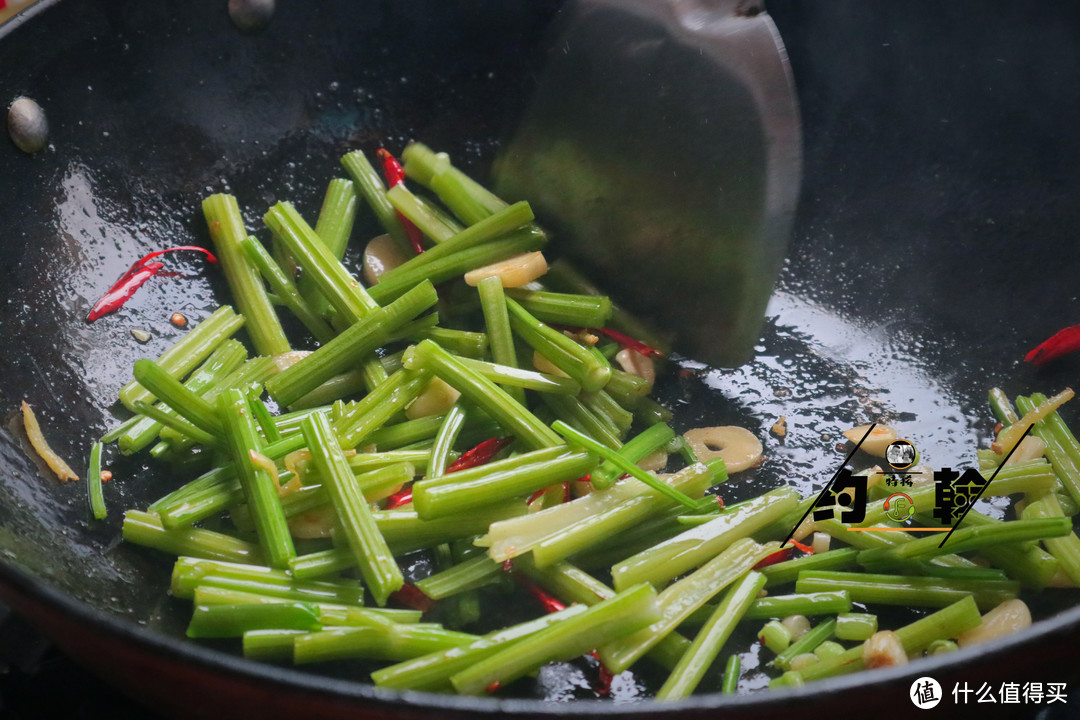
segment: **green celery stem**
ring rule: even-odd
[[[403,575],[376,524],[369,505],[364,498],[356,479],[326,417],[316,413],[305,419],[302,425],[302,432],[324,485],[328,490],[334,507],[364,581],[380,606],[384,606],[390,594],[400,589],[404,584]]]
[[[333,330],[313,309],[259,241],[254,236],[250,236],[240,243],[247,258],[253,264],[275,293],[281,300],[305,326],[320,343],[327,343],[336,335]]]
[[[401,251],[412,256],[413,251],[404,228],[397,214],[388,199],[385,185],[365,154],[360,149],[347,154],[341,158],[341,163],[348,173],[360,195],[362,195],[386,233],[390,235]]]
[[[388,341],[390,332],[413,319],[437,302],[437,295],[430,283],[423,283],[386,307],[371,311],[361,320],[352,325],[334,339],[272,378],[266,384],[267,391],[279,404],[290,405],[338,374],[356,365],[359,359],[367,356]]]
[[[462,694],[479,695],[505,685],[548,662],[571,659],[594,648],[627,636],[645,627],[659,619],[655,591],[645,584],[636,586],[592,606],[584,613],[552,625],[528,637],[511,644],[498,652],[451,676],[451,681],[455,689]]]
[[[360,283],[355,279],[289,202],[278,202],[264,216],[264,221],[276,238],[282,241],[345,322],[351,325],[378,306]]]
[[[521,305],[508,297],[506,303],[512,329],[531,347],[549,360],[562,371],[579,382],[585,391],[596,391],[602,389],[611,377],[611,367],[603,357],[595,355],[575,341],[537,319]]]
[[[178,341],[157,359],[157,363],[172,377],[178,379],[186,375],[245,324],[245,316],[236,314],[231,306],[226,305],[219,308],[209,317],[190,330]],[[153,393],[140,385],[137,380],[132,380],[119,391],[119,399],[130,411],[136,401],[151,402],[155,399]]]
[[[210,434],[220,436],[222,431],[221,422],[213,406],[208,402],[184,386],[153,361],[146,358],[135,361],[133,370],[137,380],[179,415],[200,429]]]
[[[863,573],[818,571],[802,571],[796,584],[796,590],[800,593],[845,590],[850,594],[852,601],[865,604],[876,604],[941,607],[947,606],[971,595],[981,609],[988,610],[1006,600],[1016,597],[1020,584],[1013,581],[970,580]]]
[[[91,447],[87,477],[88,500],[94,519],[103,520],[107,515],[107,510],[104,501],[102,489],[101,464],[101,455],[103,448],[103,443],[99,441],[93,443]]]
[[[466,398],[497,421],[520,441],[535,449],[565,444],[557,434],[502,389],[476,372],[469,369],[433,341],[424,340],[406,352],[405,367],[425,367],[460,392]]]
[[[125,541],[159,550],[177,556],[187,556],[241,563],[262,563],[262,553],[258,545],[223,534],[200,528],[183,528],[172,530],[164,528],[156,513],[130,510],[125,513],[122,534]]]
[[[209,229],[210,236],[233,297],[240,312],[247,320],[247,329],[258,354],[270,356],[290,351],[291,347],[281,326],[258,272],[248,261],[241,247],[241,243],[248,235],[235,197],[227,194],[216,194],[203,199],[202,207]]]
[[[187,636],[193,638],[213,638],[242,637],[246,632],[258,630],[318,630],[321,626],[315,609],[310,604],[296,602],[290,603],[224,605],[200,605],[195,607],[192,619],[187,629]]]
[[[493,359],[498,364],[512,368],[518,368],[518,362],[505,301],[505,293],[500,277],[492,276],[483,279],[477,287]],[[515,400],[524,406],[525,398],[522,390],[517,389],[508,391]]]
[[[731,587],[725,595],[657,694],[657,700],[672,700],[687,697],[694,691],[728,639],[741,618],[765,584],[765,577],[759,573],[751,571]]]
[[[261,547],[271,567],[286,568],[290,558],[295,557],[296,553],[278,495],[276,482],[267,471],[253,463],[252,453],[262,453],[263,443],[257,430],[254,418],[243,391],[236,389],[227,389],[218,396],[218,411],[224,426],[224,436],[248,505],[251,511]]]

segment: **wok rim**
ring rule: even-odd
[[[465,713],[504,714],[564,717],[568,703],[554,700],[485,698],[416,691],[402,691],[378,688],[374,684],[307,673],[285,666],[259,662],[149,629],[105,612],[50,585],[6,561],[0,560],[0,592],[13,594],[17,612],[22,603],[34,603],[47,613],[59,613],[114,641],[125,642],[203,670],[222,671],[240,679],[266,685],[284,685],[296,691],[350,701],[375,701],[384,707],[405,707],[418,710],[448,710]],[[679,701],[617,703],[600,699],[572,699],[575,714],[595,717],[622,715],[648,716],[686,713],[705,710],[771,709],[802,704],[806,700],[841,695],[855,687],[869,685],[895,685],[907,677],[934,676],[937,671],[953,672],[971,664],[983,664],[1004,658],[1016,649],[1068,631],[1080,629],[1080,605],[1033,623],[1030,629],[953,652],[923,658],[910,665],[831,677],[799,688],[769,689],[734,695],[717,693],[699,694]],[[41,629],[63,648],[63,641],[50,635],[47,628]],[[872,673],[872,683],[867,683],[866,672]]]

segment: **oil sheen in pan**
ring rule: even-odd
[[[923,344],[887,324],[869,327],[802,295],[786,277],[772,299],[755,360],[737,369],[717,369],[678,355],[657,386],[657,398],[676,413],[671,425],[679,432],[701,425],[735,424],[750,429],[766,446],[763,466],[734,475],[717,491],[727,502],[736,502],[782,484],[790,484],[805,495],[819,490],[845,456],[836,446],[846,441],[840,432],[861,422],[875,420],[889,423],[919,448],[925,462],[935,465],[969,466],[975,463],[975,449],[988,428],[985,409],[967,402],[963,395],[937,374]],[[595,697],[596,662],[585,659],[546,665],[532,681],[524,680],[515,688],[520,695],[556,701]],[[771,676],[763,670],[772,653],[762,653],[755,635],[761,623],[749,622],[740,625],[725,647],[724,654],[738,653],[742,662],[741,691],[766,689]],[[650,663],[644,662],[613,679],[610,696],[616,703],[647,697],[665,678]],[[916,610],[877,608],[886,626],[900,626],[923,614]],[[722,663],[717,663],[702,683],[701,692],[719,688]],[[359,666],[318,669],[336,676],[355,677]],[[787,433],[780,439],[769,430],[779,416],[787,417]],[[980,501],[979,510],[1001,517],[1005,508],[992,505],[995,501]],[[411,570],[424,573],[427,562],[417,557]],[[860,454],[854,466],[873,464],[873,459]]]

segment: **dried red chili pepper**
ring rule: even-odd
[[[566,609],[567,605],[527,578],[515,574],[515,579],[535,597],[549,615]],[[597,660],[599,667],[599,678],[598,685],[595,689],[599,695],[604,696],[610,693],[611,684],[613,676],[601,660],[596,650],[592,650],[590,654]]]
[[[571,497],[569,480],[562,483],[562,498],[560,503],[565,503],[570,501]],[[544,496],[551,488],[543,488],[533,493],[527,501],[527,505],[530,505],[537,500]]]
[[[384,177],[388,187],[392,188],[404,182],[405,178],[405,173],[403,168],[399,161],[388,151],[384,148],[379,148],[376,152],[377,157],[382,161]]]
[[[795,548],[808,555],[814,554],[813,548],[801,542],[790,539],[787,541],[791,546],[786,546],[764,558],[755,565],[753,569],[757,569],[778,563],[790,559]]]
[[[410,583],[405,583],[402,588],[394,592],[390,596],[391,599],[412,609],[426,613],[431,609],[435,601],[414,585]]]
[[[507,446],[515,439],[511,436],[501,438],[491,438],[480,443],[476,446],[462,454],[459,458],[446,469],[445,473],[447,474],[479,466],[487,463],[501,450]]]
[[[789,538],[788,542],[796,548],[805,554],[810,555],[814,554],[814,549],[810,546],[795,540]]]
[[[587,333],[606,336],[625,348],[631,349],[645,356],[660,358],[666,357],[663,352],[639,340],[618,331],[608,328],[588,328],[577,326],[554,324],[549,324],[552,328],[573,333]]]
[[[1040,367],[1067,354],[1080,350],[1080,325],[1075,325],[1062,329],[1027,353],[1024,360],[1028,362],[1033,362],[1036,366]]]
[[[552,614],[566,609],[567,605],[531,581],[524,577],[520,576],[515,576],[519,583],[528,590],[541,605],[546,613]]]
[[[87,316],[87,322],[93,322],[101,317],[122,307],[147,280],[160,272],[164,266],[161,262],[149,262],[154,258],[163,254],[178,251],[197,251],[205,254],[210,262],[217,263],[216,257],[204,248],[193,246],[179,246],[152,252],[135,261],[95,304]]]
[[[410,486],[401,489],[387,497],[386,509],[393,509],[412,502],[412,487]]]
[[[594,334],[601,334],[608,337],[624,347],[635,351],[648,357],[663,358],[665,353],[643,342],[618,331],[607,328],[588,328],[587,331]]]
[[[382,161],[384,178],[389,188],[404,184],[405,173],[399,161],[387,150],[381,148],[375,153]],[[416,253],[420,254],[424,252],[423,235],[419,228],[398,211],[395,211],[403,226],[411,246]]]
[[[150,262],[133,272],[129,271],[102,296],[95,304],[87,316],[86,322],[93,322],[105,315],[121,307],[148,280],[165,266],[159,262]]]
[[[785,547],[765,557],[752,567],[754,570],[788,560],[792,556],[793,549],[789,547]]]
[[[594,689],[600,697],[605,697],[610,695],[613,678],[613,674],[606,666],[601,659],[597,650],[591,650],[590,655],[595,658],[598,664],[598,682]]]

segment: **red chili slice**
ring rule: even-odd
[[[412,501],[412,487],[410,486],[401,489],[388,497],[386,507],[389,510],[408,504]]]
[[[412,609],[426,613],[431,609],[435,601],[414,585],[410,583],[405,583],[401,589],[396,591],[390,595],[390,598]]]
[[[381,148],[375,154],[382,160],[384,177],[389,188],[404,184],[405,175],[402,165],[388,150]],[[423,235],[419,228],[398,211],[395,211],[405,230],[411,246],[416,253],[420,254],[424,252]]]
[[[597,650],[591,650],[590,655],[595,658],[598,664],[598,681],[594,689],[602,698],[610,695],[613,678],[613,674],[602,661]]]
[[[384,177],[388,187],[394,187],[404,182],[405,178],[405,173],[402,165],[391,153],[384,148],[379,148],[376,152],[377,157],[382,161]]]
[[[570,501],[571,497],[570,486],[570,481],[561,483],[562,489],[562,498],[560,503],[565,503]],[[541,497],[552,488],[543,488],[533,493],[527,501],[527,505],[530,505],[541,498]]]
[[[424,252],[423,237],[422,232],[413,223],[398,212],[398,215],[403,225],[412,248],[418,255]]]
[[[521,576],[515,576],[519,583],[528,590],[541,605],[545,611],[550,614],[561,611],[566,609],[567,605],[528,579]]]
[[[626,348],[634,350],[639,353],[646,356],[660,358],[665,357],[663,352],[639,340],[618,331],[608,328],[586,328],[582,327],[556,324],[548,324],[553,328],[574,333],[584,332],[606,336]]]
[[[814,554],[814,549],[810,546],[795,540],[789,538],[788,542],[796,548],[806,554],[810,555]]]
[[[93,322],[101,317],[122,307],[147,280],[160,272],[164,266],[161,262],[149,262],[154,258],[163,254],[178,251],[195,251],[203,253],[211,263],[217,263],[217,258],[205,248],[194,246],[179,246],[152,252],[144,256],[131,265],[113,285],[94,305],[87,317],[87,322]]]
[[[122,307],[144,283],[160,271],[165,266],[159,262],[151,262],[139,268],[133,272],[129,271],[97,301],[87,316],[86,322],[93,322],[101,317]]]
[[[549,614],[565,610],[567,605],[525,577],[515,576],[519,583],[529,591],[540,603],[544,609]],[[610,692],[613,675],[601,660],[597,651],[593,650],[590,654],[597,660],[599,667],[599,677],[596,692],[602,696],[607,696]]]
[[[788,560],[792,556],[793,549],[789,547],[785,547],[767,556],[754,565],[752,569],[758,569],[781,562]]]
[[[665,353],[643,342],[618,331],[608,328],[588,328],[588,332],[595,334],[600,334],[605,335],[624,347],[635,351],[648,357],[663,358]]]
[[[1080,350],[1080,325],[1075,325],[1062,329],[1027,353],[1024,360],[1028,362],[1033,362],[1036,366],[1040,367],[1067,354]]]
[[[482,442],[464,453],[445,470],[446,474],[479,466],[487,463],[501,450],[510,444],[514,440],[512,436],[501,438],[491,438]]]

